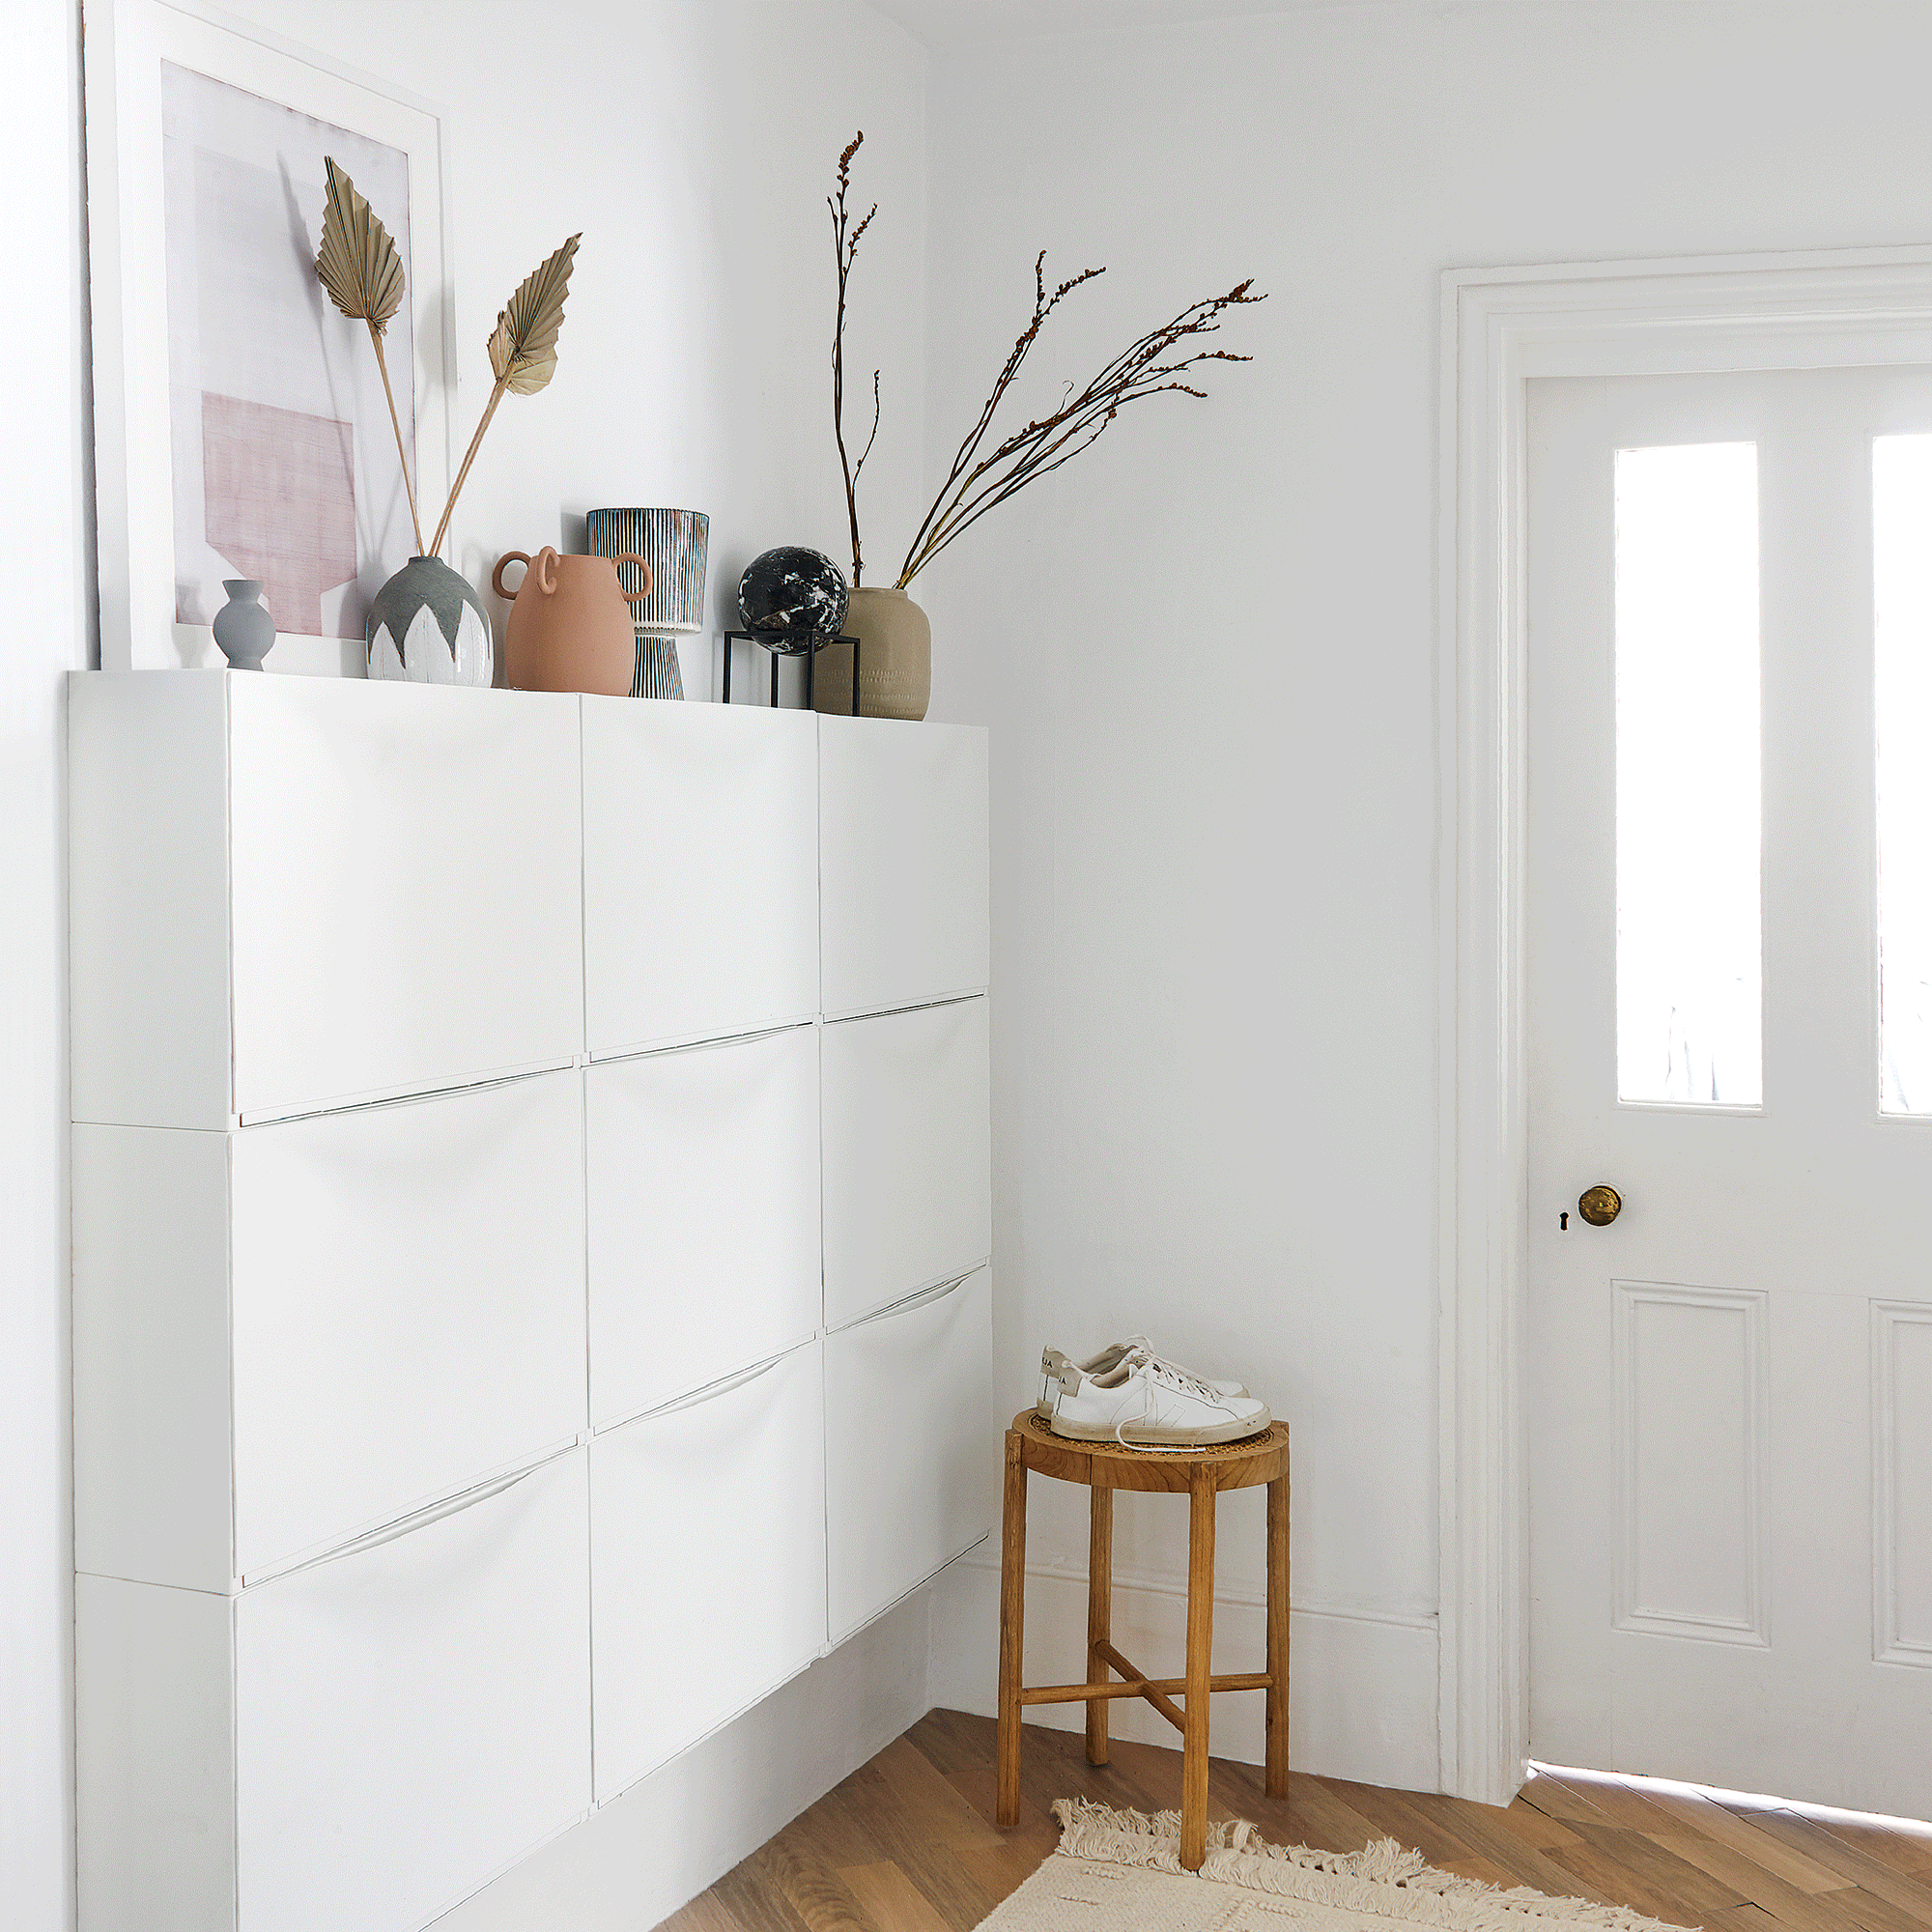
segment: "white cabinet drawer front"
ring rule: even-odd
[[[570,1070],[429,1099],[246,1129],[233,1140],[232,1302],[236,1568],[242,1577],[347,1536],[572,1437],[585,1426],[581,1074]]]
[[[818,1010],[816,786],[816,734],[811,714],[593,697],[583,698],[585,997],[589,1047],[594,1055],[676,1039],[741,1034]]]
[[[822,1032],[825,1322],[834,1327],[951,1274],[982,1264],[991,1249],[987,1002],[980,997],[943,1006],[829,1025]]]
[[[984,728],[829,717],[820,719],[821,951],[824,1011],[833,1014],[876,1010],[980,988],[988,981],[988,738]]]
[[[230,803],[235,1110],[245,1119],[300,1111],[351,1097],[423,1089],[570,1058],[582,1048],[580,773],[576,698],[340,679],[230,679]]]
[[[592,1420],[601,1424],[638,1413],[787,1349],[816,1331],[820,1315],[818,1043],[815,1028],[802,1027],[755,1038],[596,1065],[586,1075]]]
[[[832,1637],[839,1641],[989,1532],[1000,1459],[1000,1435],[991,1413],[991,1271],[982,1268],[952,1291],[831,1335],[825,1340],[829,1619]]]
[[[235,1605],[238,1886],[242,1932],[412,1932],[583,1811],[590,1803],[586,1452],[580,1449],[531,1472],[501,1492],[372,1547],[357,1548],[246,1592]]]
[[[826,1638],[821,1347],[813,1341],[736,1386],[598,1435],[591,1444],[596,1769],[599,1801],[608,1799],[813,1661]]]

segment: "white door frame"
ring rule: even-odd
[[[1528,1492],[1524,1415],[1527,1146],[1524,1033],[1525,431],[1530,379],[1932,362],[1932,247],[1916,247],[1448,271],[1443,278],[1438,563],[1438,1009],[1439,1741],[1441,1788],[1477,1801],[1505,1804],[1520,1785],[1528,1736]]]

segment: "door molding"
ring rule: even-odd
[[[1529,382],[1537,378],[1863,366],[1932,361],[1932,246],[1449,271],[1442,277],[1438,519],[1438,962],[1437,1053],[1439,1749],[1441,1789],[1482,1802],[1505,1804],[1521,1784],[1528,1739],[1528,1488],[1523,1398],[1527,1241],[1524,934],[1525,679],[1525,439]]]

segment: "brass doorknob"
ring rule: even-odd
[[[1623,1204],[1618,1191],[1607,1184],[1598,1184],[1585,1190],[1578,1198],[1578,1210],[1584,1221],[1594,1226],[1607,1226],[1617,1218]]]

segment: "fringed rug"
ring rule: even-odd
[[[1179,1812],[1148,1815],[1078,1800],[1061,1800],[1053,1806],[1064,1833],[1058,1851],[983,1922],[979,1932],[1388,1932],[1396,1923],[1442,1928],[1442,1932],[1537,1932],[1550,1924],[1600,1928],[1600,1932],[1677,1932],[1634,1911],[1520,1889],[1507,1890],[1429,1866],[1421,1855],[1386,1838],[1357,1853],[1341,1854],[1266,1844],[1247,1822],[1209,1823],[1206,1860],[1199,1874],[1188,1874],[1179,1864]]]

